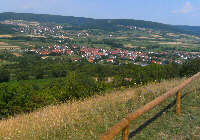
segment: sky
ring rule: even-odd
[[[30,13],[36,13],[49,14],[70,16],[83,17],[106,19],[136,19],[141,20],[154,21],[168,24],[179,25],[187,25],[200,26],[200,0],[1,0],[0,8],[0,12],[7,12]]]

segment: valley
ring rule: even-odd
[[[43,14],[21,13],[6,12],[0,14],[0,139],[6,140],[35,139],[75,139],[97,139],[106,131],[129,113],[133,112],[138,108],[151,101],[200,71],[200,26],[194,26],[172,25],[149,21],[130,19],[100,19],[68,16],[64,16]],[[191,93],[188,97],[184,97],[183,102],[183,115],[179,119],[174,113],[174,108],[169,108],[169,110],[162,112],[164,107],[168,106],[175,99],[170,99],[142,117],[131,126],[134,135],[133,139],[144,139],[148,137],[155,139],[187,139],[194,138],[199,139],[199,121],[198,117],[199,97],[199,79],[183,90],[183,94]],[[159,111],[162,113],[158,119],[153,121],[149,126],[143,128],[145,131],[135,133],[145,121],[149,119]],[[115,138],[120,139],[120,134]]]

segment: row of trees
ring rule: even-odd
[[[182,65],[175,64],[163,65],[152,64],[144,67],[132,64],[116,65],[112,65],[108,64],[104,65],[98,64],[91,64],[86,61],[84,62],[72,62],[69,58],[61,57],[55,57],[49,59],[43,60],[37,55],[26,55],[22,57],[17,57],[10,54],[4,53],[0,55],[0,59],[10,61],[14,63],[8,65],[4,65],[0,67],[0,72],[1,76],[0,78],[0,82],[17,81],[23,80],[44,79],[63,77],[67,77],[68,73],[73,71],[79,73],[83,73],[89,76],[94,77],[98,79],[105,79],[109,77],[119,77],[122,79],[127,78],[132,79],[131,81],[135,83],[151,81],[158,79],[160,80],[175,77],[179,77],[191,75],[199,71],[200,67],[199,66],[200,62],[199,58],[191,61],[188,61]]]

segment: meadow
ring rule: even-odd
[[[40,109],[28,114],[23,114],[0,121],[0,139],[6,140],[11,139],[19,140],[26,139],[26,140],[33,139],[38,140],[42,139],[57,140],[63,139],[78,140],[76,139],[85,140],[93,140],[98,138],[111,127],[129,113],[133,112],[140,107],[184,81],[186,79],[177,79],[165,80],[159,83],[150,83],[141,87],[109,92],[102,96],[97,96],[77,101],[70,101],[64,104],[54,106],[50,106]],[[188,94],[182,100],[182,116],[177,116],[175,112],[175,107],[172,107],[162,112],[160,116],[143,129],[143,131],[138,131],[138,127],[158,113],[174,101],[173,97],[168,100],[136,120],[131,123],[131,131],[133,136],[132,139],[192,139],[196,139],[200,138],[199,129],[200,120],[199,117],[199,109],[200,105],[199,103],[200,95],[199,97],[200,80],[197,80],[182,91],[182,94]],[[115,138],[120,139],[121,134]]]

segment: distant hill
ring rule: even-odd
[[[9,25],[0,24],[0,34],[11,34],[17,32],[14,30],[15,26]]]
[[[135,26],[143,28],[148,28],[173,32],[184,33],[188,34],[199,35],[200,37],[200,25],[199,27],[189,26],[176,26],[165,24],[155,22],[139,20],[129,19],[96,19],[80,17],[66,16],[55,15],[41,14],[23,13],[19,13],[8,12],[4,13],[0,13],[0,21],[11,19],[16,20],[36,21],[43,23],[49,22],[51,23],[55,23],[69,25],[64,28],[67,29],[99,29],[107,31],[116,31],[122,29],[127,29],[123,26]],[[68,26],[73,26],[71,27]]]
[[[191,32],[195,35],[198,35],[199,37],[200,33],[200,26],[190,26],[182,25],[178,25],[180,26],[176,26],[176,28],[183,30],[187,32]]]

